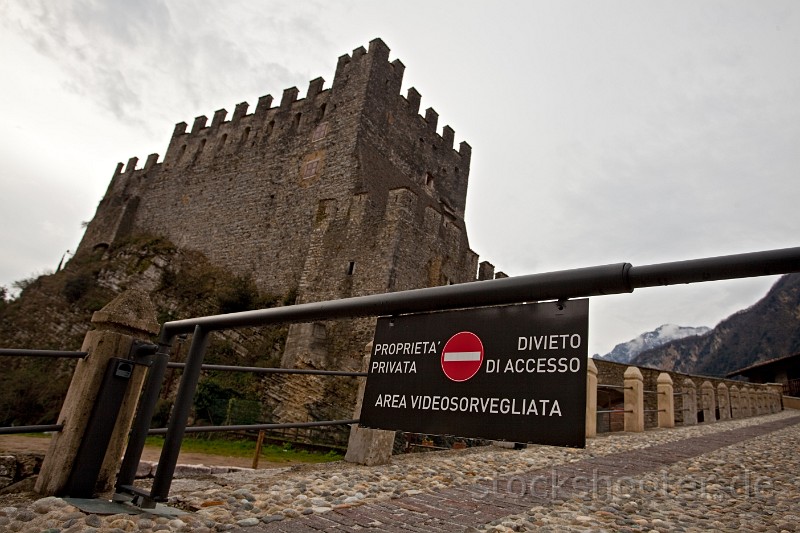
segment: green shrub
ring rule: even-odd
[[[94,280],[89,273],[80,273],[68,279],[65,283],[62,293],[66,299],[70,304],[74,304],[77,302],[87,294],[91,288]]]
[[[217,300],[219,312],[223,314],[245,311],[255,309],[259,298],[258,290],[253,280],[248,276],[235,276],[229,283],[221,288],[217,294]]]

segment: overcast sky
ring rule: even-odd
[[[54,269],[66,250],[75,250],[82,234],[81,223],[91,219],[118,162],[165,151],[175,124],[247,101],[253,110],[259,96],[270,93],[278,99],[284,89],[296,85],[304,95],[310,80],[321,75],[329,88],[338,57],[380,36],[406,66],[403,93],[413,85],[422,95],[422,109],[434,107],[440,119],[473,147],[466,220],[472,248],[501,271],[517,275],[628,261],[637,265],[797,246],[800,155],[800,4],[795,1],[588,1],[574,2],[402,1],[99,1],[0,1],[0,286]],[[757,302],[776,277],[639,290],[634,294],[593,298],[590,307],[590,353],[606,353],[616,344],[665,323],[712,327],[731,313]]]

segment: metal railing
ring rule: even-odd
[[[256,430],[254,431],[302,428],[321,427],[337,425],[346,425],[357,423],[357,419],[320,421],[309,422],[225,425],[219,426],[189,426],[185,427],[185,433],[201,433]],[[257,367],[210,364],[203,364],[200,368],[205,371],[245,372],[259,374],[321,375],[326,376],[357,377],[366,377],[368,372],[306,369],[300,369],[265,367]],[[152,428],[148,430],[148,435],[165,435],[169,428]],[[186,363],[168,362],[166,368],[185,369]]]
[[[20,349],[0,349],[0,357],[35,357],[84,359],[89,352],[52,350]],[[50,424],[48,425],[10,426],[0,427],[0,435],[31,433],[56,432],[63,430],[63,425],[59,424]]]
[[[158,344],[117,482],[117,489],[133,494],[147,504],[167,499],[194,394],[211,332],[224,329],[285,323],[405,314],[595,296],[611,294],[629,293],[638,288],[780,274],[800,271],[800,248],[785,249],[634,267],[628,263],[623,263],[383,294],[379,294],[329,301],[173,321],[163,324],[159,335]],[[132,484],[167,366],[172,344],[176,335],[193,333],[192,342],[167,429],[164,445],[150,492],[135,489]]]
[[[789,396],[796,397],[800,397],[800,379],[789,380],[789,381],[783,385],[783,394]]]
[[[72,351],[47,350],[25,349],[0,349],[0,356],[19,357],[35,357],[58,358],[65,358],[84,359],[88,354],[88,352]]]

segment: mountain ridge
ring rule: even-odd
[[[800,274],[787,274],[778,279],[765,296],[751,306],[736,312],[725,319],[709,332],[701,336],[673,340],[656,347],[645,350],[631,360],[631,364],[704,375],[721,376],[756,363],[783,356],[800,351],[800,330],[797,326],[800,315]]]
[[[662,345],[669,342],[687,337],[701,335],[710,332],[711,328],[704,326],[695,327],[685,326],[680,326],[673,324],[664,324],[654,330],[643,333],[633,339],[626,342],[617,344],[611,351],[603,355],[596,354],[594,358],[622,363],[629,363],[641,353],[645,351]]]

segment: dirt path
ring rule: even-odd
[[[45,454],[49,446],[50,439],[43,437],[35,437],[15,435],[0,435],[0,456],[5,452],[19,452]],[[201,464],[211,466],[219,466],[252,467],[252,457],[235,457],[181,452],[178,458],[178,464]],[[160,447],[146,446],[143,452],[142,461],[158,462],[160,454]],[[259,469],[287,466],[295,463],[291,462],[269,462],[262,458],[259,462]]]

